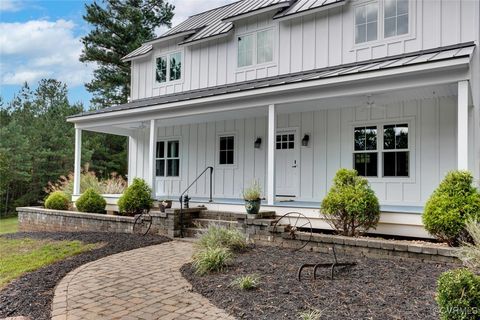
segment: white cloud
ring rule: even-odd
[[[174,16],[172,20],[172,25],[173,27],[177,25],[185,20],[190,16],[199,13],[234,2],[239,0],[183,0],[170,0],[169,3],[175,5]],[[163,27],[156,30],[157,35],[160,35],[169,29]]]
[[[0,12],[15,12],[21,10],[22,6],[22,5],[21,1],[9,0],[1,0],[0,3]]]
[[[75,25],[72,21],[62,20],[53,21],[41,20],[31,20],[23,23],[0,23],[0,55],[2,62],[2,75],[0,79],[0,84],[11,85],[18,85],[26,81],[32,84],[41,79],[49,77],[65,82],[71,87],[77,86],[89,81],[92,76],[92,66],[88,66],[78,61],[82,48],[80,38],[74,36]]]

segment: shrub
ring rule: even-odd
[[[202,248],[213,248],[224,247],[234,251],[237,251],[245,249],[247,245],[245,238],[240,231],[215,225],[210,225],[206,231],[201,235],[198,244]]]
[[[478,319],[480,315],[480,277],[474,274],[469,269],[458,269],[454,270],[448,271],[441,275],[438,281],[437,295],[436,300],[439,306],[440,310],[441,319],[446,320],[461,320]]]
[[[261,187],[258,181],[256,180],[254,180],[251,185],[251,186],[245,189],[244,190],[242,195],[244,200],[257,200],[261,199],[262,191]]]
[[[44,204],[45,208],[59,210],[67,210],[69,209],[70,201],[68,196],[64,193],[60,191],[55,191],[50,194],[46,199]]]
[[[151,197],[151,189],[144,180],[139,178],[135,178],[132,183],[125,191],[123,195],[119,198],[118,205],[120,214],[125,215],[134,215],[143,213],[145,211],[149,211],[153,204],[153,201]]]
[[[238,277],[231,282],[231,286],[233,286],[237,287],[242,290],[251,290],[257,288],[260,283],[260,278],[258,275],[254,274],[252,275],[247,275]]]
[[[352,236],[356,235],[359,230],[365,231],[371,228],[375,229],[379,219],[380,215],[378,199],[365,178],[358,176],[357,170],[341,169],[337,172],[333,181],[333,185],[322,202],[321,207],[321,211],[329,224],[336,230],[343,235]]]
[[[480,220],[480,195],[474,186],[472,186],[473,178],[469,172],[465,171],[451,171],[446,176],[427,202],[422,217],[423,223],[427,231],[438,239],[446,242],[452,246],[458,245],[464,238],[466,234],[465,223],[468,220]]]
[[[228,248],[222,247],[209,247],[197,251],[193,256],[193,265],[195,269],[198,274],[203,275],[210,272],[222,271],[227,265],[231,260],[233,256],[231,252]]]
[[[461,247],[459,253],[459,257],[463,262],[465,266],[466,266],[478,274],[480,271],[480,223],[476,221],[467,221],[466,226],[466,230],[472,240],[472,244],[468,243],[464,243]]]
[[[89,188],[78,198],[75,204],[78,210],[82,212],[99,213],[105,213],[106,201],[105,199],[92,188]]]
[[[302,320],[320,320],[322,315],[322,312],[318,310],[314,309],[310,310],[306,310],[299,313],[299,318]]]

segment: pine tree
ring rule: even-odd
[[[95,108],[102,108],[116,104],[127,102],[130,90],[130,63],[121,62],[121,58],[137,48],[144,42],[154,38],[155,34],[154,30],[159,27],[166,26],[170,27],[173,14],[174,7],[163,0],[103,0],[102,5],[95,1],[91,4],[86,4],[86,13],[83,18],[94,27],[82,40],[84,46],[80,61],[96,63],[97,67],[92,81],[86,85],[87,90],[93,94],[92,103]]]

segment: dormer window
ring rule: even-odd
[[[237,37],[237,65],[239,68],[244,67],[271,62],[273,61],[274,39],[274,29],[269,29],[267,30],[263,30],[256,32],[243,35]]]
[[[396,36],[408,33],[408,0],[385,0],[384,13],[384,38]]]
[[[377,40],[378,20],[378,3],[373,3],[371,4],[364,5],[355,8],[355,43],[357,44]]]
[[[155,79],[157,83],[163,83],[171,81],[177,81],[181,79],[182,75],[182,52],[173,53],[163,56],[157,57],[155,60],[156,70],[155,75]]]

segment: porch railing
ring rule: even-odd
[[[214,168],[211,166],[207,166],[195,179],[181,194],[179,198],[180,206],[179,218],[180,226],[180,235],[182,239],[184,236],[183,212],[183,204],[184,196],[193,185],[196,184],[199,179],[208,171],[209,171],[209,202],[212,202],[212,190],[213,180],[212,180]]]

